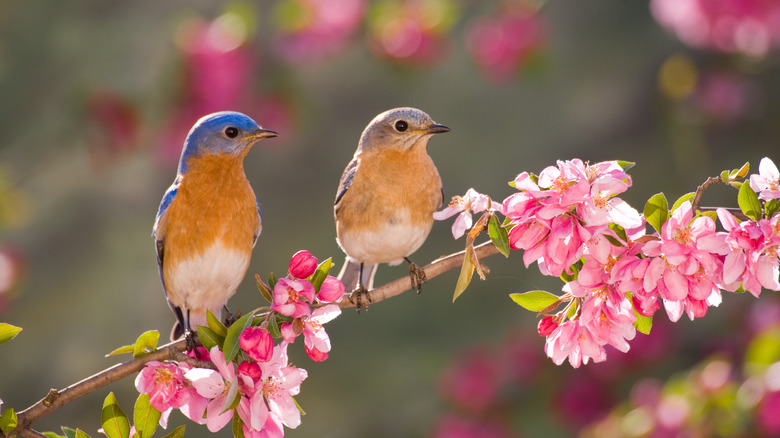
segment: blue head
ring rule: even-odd
[[[241,156],[245,155],[254,143],[263,138],[279,136],[276,132],[263,129],[251,118],[241,113],[225,111],[211,114],[203,117],[197,121],[190,131],[185,141],[179,164],[179,174],[187,171],[187,161],[193,157],[208,154],[228,153]]]

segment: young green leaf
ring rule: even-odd
[[[523,293],[514,293],[510,294],[510,298],[516,303],[527,310],[535,312],[543,311],[559,301],[560,297],[545,291],[538,290],[536,291],[531,291]]]
[[[695,192],[691,192],[682,196],[676,200],[672,207],[671,211],[675,210],[686,201],[692,201],[695,196]]]
[[[159,331],[155,330],[151,330],[143,333],[138,337],[134,346],[133,355],[136,358],[143,356],[143,355],[156,350],[157,344],[160,336]]]
[[[105,357],[108,357],[123,354],[130,354],[134,352],[135,346],[133,345],[126,345],[116,349],[105,355]]]
[[[238,415],[233,415],[232,424],[232,430],[234,438],[245,438],[243,430],[243,422]]]
[[[0,344],[7,342],[14,338],[18,333],[22,331],[22,328],[14,326],[10,324],[4,323],[0,323]]]
[[[279,338],[282,336],[280,331],[280,327],[277,320],[277,316],[278,316],[276,312],[272,312],[268,318],[268,323],[267,327],[269,332],[273,338]]]
[[[326,278],[331,269],[333,265],[332,258],[328,258],[328,259],[320,263],[311,278],[311,283],[317,292],[318,291]]]
[[[255,274],[256,282],[258,289],[266,300],[270,303],[274,302],[273,301],[272,293],[269,287],[260,278],[259,274]]]
[[[271,290],[273,290],[275,286],[278,281],[278,277],[272,272],[269,274],[268,283],[268,284]]]
[[[179,426],[170,433],[161,438],[183,438],[184,436],[185,429],[185,425],[180,425],[182,426]]]
[[[627,171],[635,166],[636,164],[635,162],[631,162],[627,161],[617,160],[618,165],[622,168],[623,171]]]
[[[754,220],[757,221],[761,218],[761,204],[756,194],[752,189],[749,184],[742,184],[739,190],[738,197],[738,203],[740,208],[745,215]]]
[[[466,249],[464,261],[456,284],[455,291],[453,297],[453,302],[463,293],[468,286],[473,276],[474,266],[471,260],[470,251]]]
[[[64,435],[59,435],[54,432],[48,431],[46,432],[42,432],[42,434],[48,438],[68,438]]]
[[[0,431],[7,436],[10,436],[11,432],[17,427],[18,423],[18,419],[14,409],[10,408],[4,411],[0,417]]]
[[[162,413],[155,408],[150,403],[149,395],[144,393],[139,396],[135,404],[133,418],[138,438],[151,438],[157,427]]]
[[[61,428],[66,438],[75,438],[76,436],[76,430],[74,429],[63,426]]]
[[[738,170],[737,170],[735,175],[733,176],[736,178],[741,178],[745,177],[748,173],[750,168],[749,162],[747,162]]]
[[[238,340],[242,331],[250,325],[253,319],[253,315],[250,313],[244,315],[237,320],[229,327],[222,350],[225,357],[225,361],[228,362],[232,361],[239,352],[239,345]]]
[[[75,430],[75,434],[74,438],[92,438],[87,433],[78,428]]]
[[[764,207],[765,211],[765,217],[770,218],[776,214],[780,209],[780,199],[771,199],[766,202]]]
[[[105,433],[108,438],[129,438],[130,428],[130,424],[128,418],[119,406],[113,391],[105,399],[101,415],[101,422]]]
[[[645,316],[641,314],[635,310],[636,320],[633,324],[637,330],[641,333],[645,334],[649,334],[651,330],[653,321],[653,316]]]
[[[488,225],[488,233],[491,240],[499,251],[508,258],[510,251],[510,245],[507,230],[501,226],[496,215],[492,214],[490,217]]]
[[[207,310],[207,321],[208,327],[212,330],[218,335],[224,338],[227,334],[227,328],[211,311]]]
[[[657,193],[650,198],[645,205],[644,210],[644,216],[646,220],[656,231],[660,233],[662,226],[667,220],[669,215],[667,199],[663,193]]]
[[[197,326],[198,337],[204,347],[209,350],[215,346],[221,347],[225,340],[225,338],[216,334],[213,330],[208,327],[202,326]]]

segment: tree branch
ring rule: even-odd
[[[192,359],[183,354],[186,347],[183,339],[162,346],[156,350],[140,358],[133,359],[120,363],[60,390],[51,389],[45,397],[30,407],[18,413],[18,425],[14,433],[27,438],[41,438],[45,436],[31,428],[32,424],[39,419],[53,412],[59,408],[85,395],[142,370],[147,362],[154,361],[177,360],[191,363]],[[375,303],[398,295],[412,288],[411,280],[407,275],[368,292],[371,302]],[[463,265],[465,250],[441,258],[434,261],[422,268],[429,280],[447,271]],[[479,259],[495,254],[500,251],[489,241],[473,248]],[[338,304],[343,308],[356,306],[346,296]],[[210,365],[199,362],[193,365],[202,367]]]
[[[37,420],[51,413],[70,402],[105,386],[140,371],[148,361],[180,360],[185,347],[185,342],[183,339],[165,345],[142,357],[133,359],[120,363],[60,390],[51,389],[45,397],[28,408],[18,413],[18,426],[14,432],[27,438],[39,438],[43,435],[31,429],[31,425]]]
[[[412,283],[409,276],[404,276],[372,290],[368,292],[369,302],[374,303],[399,295],[408,290],[412,289]],[[449,270],[453,269],[462,265],[465,257],[465,250],[435,260],[422,268],[425,272],[427,278],[430,279],[440,275]],[[489,241],[473,248],[479,259],[499,253],[498,249]],[[355,303],[351,301],[349,296],[346,296],[338,303],[341,308],[355,307]]]

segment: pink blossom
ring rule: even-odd
[[[761,200],[780,199],[780,172],[773,162],[767,157],[763,157],[759,164],[759,174],[751,175],[749,180],[750,186],[758,195]]]
[[[590,330],[585,326],[581,324],[579,320],[569,320],[560,324],[547,339],[545,346],[545,353],[558,365],[568,359],[573,368],[578,368],[582,363],[587,364],[591,358],[596,362],[603,362],[606,358],[606,353],[603,347],[598,344]]]
[[[224,356],[216,345],[210,351],[210,358],[218,370],[199,368],[194,368],[186,372],[184,377],[191,382],[198,394],[210,400],[206,409],[206,424],[209,431],[214,432],[221,430],[232,418],[234,412],[230,408],[232,404],[239,395],[239,383],[232,363],[226,363]]]
[[[434,219],[439,220],[445,220],[457,214],[459,214],[452,226],[452,233],[454,238],[457,239],[464,235],[466,231],[470,229],[472,225],[472,213],[479,213],[490,209],[496,211],[501,210],[501,205],[492,201],[488,196],[477,192],[473,188],[469,188],[464,196],[454,196],[448,206],[442,210],[433,214]]]
[[[264,362],[269,360],[272,355],[274,342],[272,337],[268,330],[264,328],[250,326],[243,330],[239,337],[239,345],[252,359],[258,362]]]
[[[273,302],[271,309],[287,316],[298,318],[310,314],[310,305],[314,300],[315,291],[311,283],[306,280],[294,280],[283,278],[277,281],[273,291]]]
[[[338,278],[328,275],[323,282],[317,294],[317,298],[320,302],[329,303],[340,301],[345,292],[345,286]]]
[[[307,376],[306,370],[288,365],[287,342],[283,342],[274,347],[274,354],[271,360],[260,364],[263,376],[258,389],[262,394],[267,402],[270,413],[276,415],[281,423],[290,428],[296,428],[300,423],[300,411],[292,398],[300,392],[300,385]]]
[[[165,412],[175,408],[179,408],[186,404],[190,397],[192,388],[187,385],[182,372],[178,365],[170,363],[162,363],[158,361],[149,361],[136,378],[135,385],[139,392],[149,394],[151,405],[160,412]]]
[[[294,254],[290,261],[288,268],[288,272],[290,276],[296,279],[305,279],[312,275],[316,271],[318,264],[318,260],[307,250],[300,250]]]
[[[303,317],[303,329],[305,349],[311,359],[317,361],[322,361],[326,359],[331,348],[330,340],[323,327],[324,324],[336,318],[341,312],[340,307],[334,303],[320,308],[313,311],[311,317]]]
[[[262,371],[259,366],[257,362],[251,361],[245,361],[240,363],[237,369],[237,373],[241,376],[249,377],[253,382],[257,382],[262,376]]]

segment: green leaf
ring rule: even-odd
[[[623,171],[627,171],[635,166],[636,164],[635,162],[631,162],[627,161],[617,160],[618,165],[622,168]]]
[[[227,327],[215,316],[210,312],[212,311],[207,310],[207,319],[208,327],[215,333],[220,336],[224,338],[227,334]]]
[[[185,429],[185,425],[181,425],[168,434],[161,438],[183,438],[184,436]]]
[[[545,291],[536,290],[538,291],[531,291],[523,293],[514,293],[510,294],[510,298],[516,303],[522,307],[530,311],[537,312],[543,311],[559,301],[560,297]]]
[[[676,200],[672,207],[671,211],[675,210],[686,201],[692,201],[695,196],[695,192],[691,192],[682,196]]]
[[[273,301],[273,298],[271,294],[271,291],[268,286],[263,283],[259,275],[260,274],[255,274],[256,282],[258,289],[266,300],[270,303],[274,302]]]
[[[636,317],[636,320],[633,325],[639,332],[645,334],[649,334],[651,330],[653,321],[652,316],[645,316],[638,312],[637,309],[633,305],[632,295],[631,292],[628,292],[627,297],[632,302],[632,306]]]
[[[268,318],[268,323],[267,327],[270,333],[273,338],[279,338],[282,336],[280,331],[280,327],[278,323],[277,317],[278,315],[273,311]]]
[[[76,436],[76,430],[74,429],[63,426],[61,428],[63,432],[67,438],[75,438]]]
[[[133,355],[136,358],[140,357],[148,353],[156,350],[157,344],[160,336],[159,331],[155,330],[151,330],[143,333],[138,337],[134,346]]]
[[[723,182],[728,182],[731,178],[730,174],[728,170],[724,170],[720,173],[720,177]]]
[[[268,284],[271,290],[273,290],[275,286],[275,285],[278,281],[278,278],[272,271],[269,275]]]
[[[776,214],[780,209],[780,199],[771,199],[766,202],[764,207],[765,211],[765,217],[770,218]]]
[[[735,175],[734,173],[734,178],[741,178],[745,177],[748,173],[750,168],[749,162],[746,162],[738,171],[737,169]]]
[[[703,216],[709,217],[715,221],[717,222],[718,218],[717,216],[717,212],[713,211],[706,211],[702,212],[698,212],[696,215],[696,217]]]
[[[4,411],[0,417],[0,431],[6,435],[10,435],[11,432],[17,427],[18,423],[17,415],[13,409],[9,408]]]
[[[654,195],[646,202],[644,209],[644,216],[647,222],[660,234],[662,226],[665,223],[669,215],[668,206],[668,202],[664,194],[662,192]]]
[[[42,432],[42,434],[48,438],[68,438],[64,435],[59,435],[54,432],[46,431],[48,432]]]
[[[761,204],[756,194],[752,189],[749,184],[742,184],[739,190],[738,197],[738,203],[740,208],[745,215],[754,220],[757,221],[761,218]]]
[[[232,361],[239,352],[239,345],[238,340],[242,331],[250,325],[253,320],[253,315],[250,313],[244,315],[237,320],[229,327],[222,350],[225,357],[225,361],[228,362]]]
[[[155,408],[150,403],[149,395],[144,393],[139,396],[135,404],[133,419],[138,438],[151,438],[157,427],[162,413]]]
[[[470,256],[470,251],[466,249],[464,261],[456,284],[455,291],[453,297],[453,302],[465,291],[469,284],[473,276],[474,266]]]
[[[92,438],[87,433],[78,428],[75,431],[75,438]]]
[[[320,263],[315,271],[312,275],[311,282],[316,291],[318,291],[326,278],[331,269],[333,265],[332,258],[328,258],[328,259]]]
[[[510,251],[510,247],[507,230],[501,226],[496,215],[492,214],[490,217],[488,224],[488,233],[491,240],[499,251],[508,258]]]
[[[14,326],[10,324],[4,323],[0,323],[0,344],[7,342],[14,338],[18,333],[22,331],[22,328]]]
[[[104,357],[108,357],[123,354],[132,354],[134,351],[135,346],[131,344],[132,345],[126,345],[118,348],[112,351]]]
[[[115,395],[111,391],[104,401],[101,417],[101,421],[104,431],[108,438],[129,438],[130,428],[129,419],[121,409],[118,404]]]
[[[202,326],[197,326],[198,337],[204,347],[209,350],[215,346],[221,347],[223,345],[225,338],[218,335],[213,330],[208,327]]]
[[[622,240],[622,242],[627,242],[628,240],[627,234],[625,230],[622,226],[619,225],[614,223],[610,223],[608,227],[610,230],[614,231],[618,238]],[[621,243],[618,245],[614,245],[620,247],[625,246],[623,245],[625,244]]]

